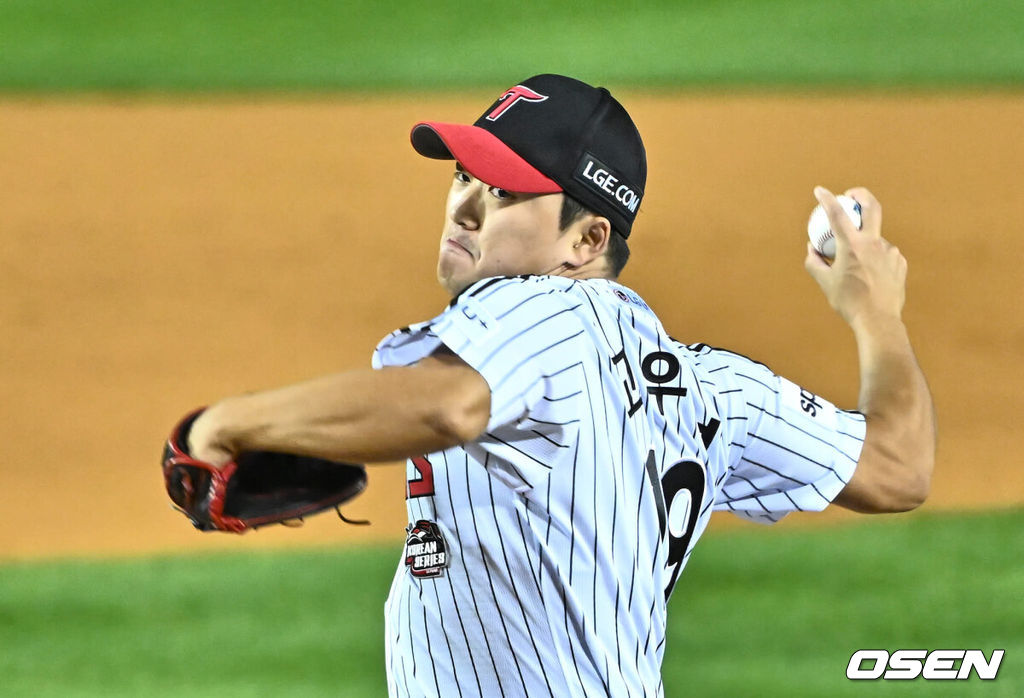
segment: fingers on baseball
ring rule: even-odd
[[[823,186],[815,186],[814,195],[824,209],[829,220],[830,227],[834,235],[837,252],[835,256],[839,256],[839,249],[849,245],[849,235],[856,230],[854,225],[834,194]]]
[[[809,241],[807,244],[807,253],[804,262],[804,266],[806,270],[815,280],[820,282],[821,276],[828,273],[830,266],[829,262],[819,253],[815,249]]]
[[[882,214],[882,208],[880,203],[876,197],[865,187],[855,187],[845,191],[844,194],[858,202],[861,206],[861,211],[862,221],[861,230],[875,235],[881,236]]]

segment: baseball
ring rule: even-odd
[[[824,208],[819,204],[813,210],[808,221],[808,236],[815,249],[824,257],[832,260],[835,256],[835,244],[834,235]],[[862,227],[861,205],[850,197],[838,194],[837,199],[858,230]]]

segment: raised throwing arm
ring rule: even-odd
[[[935,456],[936,424],[934,408],[927,383],[914,355],[901,315],[904,303],[907,262],[898,249],[881,236],[882,213],[880,204],[867,188],[854,188],[844,193],[862,204],[862,230],[857,230],[830,191],[818,186],[814,194],[828,214],[836,241],[836,257],[831,267],[809,244],[804,266],[822,289],[830,304],[852,328],[856,340],[860,367],[860,391],[858,409],[866,416],[867,430],[862,452],[852,479],[834,502],[851,510],[869,514],[912,510],[924,502],[929,492]]]

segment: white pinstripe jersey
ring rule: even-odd
[[[485,279],[467,288],[438,318],[394,332],[377,346],[373,366],[409,365],[445,345],[483,375],[491,389],[491,417],[485,431],[476,441],[408,461],[408,507],[411,535],[386,605],[386,647],[389,689],[391,696],[661,696],[667,597],[715,508],[756,520],[775,521],[793,510],[822,510],[852,476],[866,431],[863,416],[843,411],[743,356],[701,345],[686,346],[669,337],[656,316],[636,293],[612,280],[527,276]]]

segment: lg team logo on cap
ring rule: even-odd
[[[495,121],[499,118],[513,106],[520,101],[539,102],[546,101],[548,97],[522,85],[517,85],[504,93],[499,99],[500,104],[485,117],[488,121]]]

